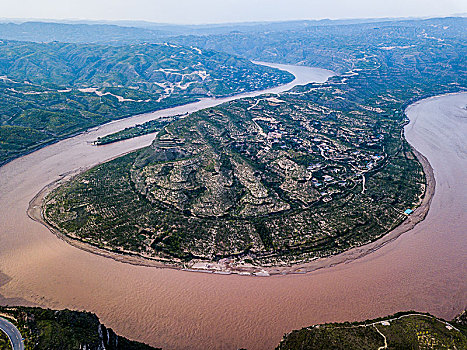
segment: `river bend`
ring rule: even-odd
[[[275,276],[267,278],[216,275],[130,265],[83,251],[69,245],[52,234],[43,226],[26,215],[29,202],[43,187],[59,178],[61,174],[93,165],[133,149],[149,145],[154,134],[98,147],[89,143],[96,138],[132,125],[170,114],[190,112],[236,98],[208,99],[193,104],[119,120],[49,146],[13,161],[0,168],[0,303],[34,304],[52,308],[68,308],[95,312],[105,324],[124,336],[168,349],[259,349],[274,348],[285,332],[311,324],[332,321],[361,320],[409,309],[427,311],[448,319],[467,306],[467,144],[467,93],[442,96],[425,100],[408,107],[407,114],[411,121],[405,129],[407,140],[429,160],[433,167],[437,185],[431,208],[425,220],[410,231],[374,252],[354,261],[302,275]],[[293,83],[271,90],[276,93],[306,82],[327,80],[331,72],[304,67],[280,66],[298,76]]]

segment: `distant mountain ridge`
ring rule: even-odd
[[[85,43],[116,43],[123,42],[128,43],[138,41],[143,41],[160,42],[162,37],[170,35],[172,33],[151,29],[124,27],[116,25],[102,24],[75,24],[44,22],[31,21],[22,23],[0,23],[0,38],[3,39],[24,41],[45,42],[57,41],[62,42]]]
[[[95,43],[122,44],[147,42],[154,43],[162,43],[172,37],[192,35],[196,36],[217,35],[226,35],[235,32],[252,34],[270,32],[299,31],[314,27],[319,27],[380,24],[385,25],[404,22],[413,23],[426,21],[445,20],[452,18],[464,18],[460,15],[451,17],[435,18],[378,18],[333,20],[329,19],[313,20],[303,20],[231,23],[193,25],[156,23],[141,21],[78,21],[31,20],[5,19],[0,21],[0,39],[41,42],[50,42],[54,41],[74,43]]]
[[[467,34],[467,18],[462,17],[442,18],[391,21],[355,24],[349,24],[322,26],[312,26],[274,32],[265,31],[256,33],[240,32],[201,36],[201,35],[180,36],[169,39],[174,43],[195,45],[206,49],[219,50],[240,56],[262,61],[284,63],[297,63],[307,66],[314,66],[329,69],[341,73],[353,68],[353,62],[367,55],[379,55],[379,51],[385,52],[387,56],[404,53],[408,49],[406,62],[410,65],[419,63],[420,56],[430,55],[429,47],[433,47],[437,50],[456,51],[466,51],[465,38]],[[416,49],[420,49],[413,59],[408,59]]]

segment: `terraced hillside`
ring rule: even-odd
[[[240,59],[226,54],[169,44],[119,46],[52,43],[45,44],[22,42],[2,41],[0,48],[0,164],[37,147],[86,129],[118,118],[192,102],[203,97],[214,96],[219,97],[242,92],[267,88],[291,81],[293,77],[288,73],[267,67],[256,65],[245,59]]]
[[[428,314],[423,314],[412,312],[407,312],[359,323],[336,323],[312,326],[286,334],[277,349],[281,350],[292,349],[336,349],[354,350],[371,349],[462,349],[467,348],[467,329],[465,325],[465,313],[450,322],[445,321]]]

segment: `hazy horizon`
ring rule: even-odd
[[[384,1],[356,0],[351,3],[337,0],[330,0],[325,3],[314,0],[291,0],[286,3],[279,0],[225,0],[221,1],[205,0],[192,1],[188,0],[168,1],[133,0],[130,7],[127,0],[101,0],[97,2],[90,0],[70,0],[66,1],[46,0],[39,2],[31,0],[20,0],[2,5],[2,20],[25,21],[29,20],[46,21],[141,21],[164,24],[226,24],[256,22],[266,22],[329,19],[333,20],[382,18],[431,17],[440,17],[463,14],[467,13],[467,2],[459,0],[448,0],[441,2],[434,0],[395,0],[390,2]]]
[[[64,24],[90,24],[127,25],[142,23],[158,25],[177,26],[204,26],[243,25],[267,23],[277,23],[313,21],[327,21],[378,20],[405,20],[438,18],[457,17],[467,17],[467,13],[455,13],[446,15],[420,16],[388,17],[389,16],[379,17],[360,17],[338,18],[301,19],[267,20],[236,21],[216,22],[188,23],[182,23],[155,21],[140,19],[130,20],[132,19],[97,19],[75,18],[65,18],[61,19],[55,18],[34,18],[26,17],[20,18],[4,17],[0,17],[0,23],[15,23],[17,24],[31,22],[53,23]]]

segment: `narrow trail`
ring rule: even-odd
[[[387,343],[387,339],[385,335],[377,328],[375,324],[373,324],[373,326],[378,333],[383,337],[384,341],[384,346],[378,348],[378,350],[386,349],[388,345]]]
[[[365,189],[366,181],[365,175],[366,174],[362,173],[362,189],[361,193],[364,194],[365,192],[365,191],[366,187]]]

